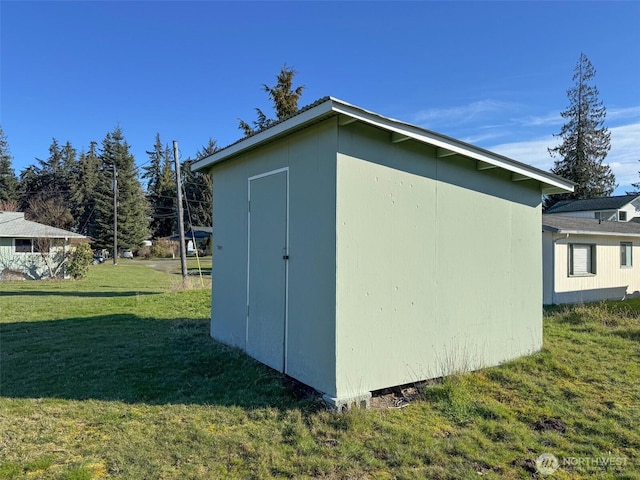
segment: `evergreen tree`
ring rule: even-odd
[[[580,199],[607,196],[616,188],[615,177],[609,166],[602,163],[610,149],[610,133],[604,125],[606,109],[599,97],[598,89],[592,83],[596,71],[587,57],[581,53],[573,75],[574,86],[567,91],[570,106],[560,114],[567,121],[557,136],[563,140],[557,147],[548,149],[550,155],[556,158],[552,172],[576,183],[575,190],[572,194],[554,195],[545,199],[545,207],[548,208],[559,201],[569,199]]]
[[[22,172],[20,185],[22,206],[26,208],[30,199],[34,196],[38,195],[43,198],[52,198],[66,204],[69,199],[69,188],[73,178],[73,173],[76,166],[76,151],[68,141],[61,148],[57,139],[53,138],[49,150],[49,156],[47,160],[36,159],[37,164],[29,167]]]
[[[214,153],[218,150],[217,145],[215,140],[209,139],[208,143],[200,150],[196,152],[195,160],[189,159],[184,162],[181,168],[183,176],[184,198],[186,203],[185,214],[185,224],[196,226],[212,226],[212,212],[213,194],[212,179],[210,175],[200,172],[194,172],[191,167],[193,163]]]
[[[148,204],[137,176],[134,158],[125,139],[121,127],[117,127],[107,134],[102,142],[98,180],[95,193],[96,204],[95,209],[96,214],[95,231],[95,246],[99,248],[110,248],[113,244],[113,229],[114,219],[112,179],[114,165],[117,177],[117,211],[118,249],[131,249],[138,248],[147,237],[149,232]]]
[[[155,137],[154,150],[146,152],[150,159],[149,166],[145,167],[142,177],[148,179],[147,188],[147,196],[151,210],[151,233],[154,238],[159,238],[169,236],[177,229],[176,186],[172,166],[172,152],[168,145],[163,147],[159,133]]]
[[[301,96],[305,86],[298,86],[294,91],[293,86],[293,80],[297,72],[285,64],[281,69],[277,77],[277,81],[273,88],[263,83],[263,90],[268,94],[268,98],[273,102],[273,106],[278,120],[282,120],[292,115],[298,111],[298,101]],[[239,128],[243,131],[246,136],[251,135],[272,125],[276,120],[268,118],[261,109],[256,108],[258,119],[253,122],[254,128],[243,120],[239,119]]]
[[[97,149],[98,147],[96,141],[91,141],[88,152],[81,153],[76,167],[74,171],[73,179],[70,185],[70,202],[71,208],[75,221],[75,230],[79,233],[92,237],[95,235],[96,213],[95,209],[96,203],[95,192],[98,186],[99,180],[99,171],[101,160],[99,157]]]
[[[21,193],[21,207],[30,219],[44,224],[67,229],[72,228],[75,222],[70,207],[70,187],[76,162],[76,150],[72,147],[71,143],[67,141],[64,147],[60,147],[57,139],[53,138],[49,150],[49,156],[47,160],[36,159],[38,165],[33,165],[27,168],[21,175],[20,189]]]
[[[1,126],[0,127],[0,201],[7,204],[15,204],[18,200],[18,180],[12,165],[12,158],[7,139]]]

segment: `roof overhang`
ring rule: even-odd
[[[339,116],[338,121],[339,125],[344,125],[358,121],[390,132],[390,140],[395,143],[412,140],[436,147],[437,156],[441,158],[457,155],[476,161],[477,170],[485,170],[497,168],[510,172],[512,181],[516,182],[528,180],[539,181],[542,194],[568,193],[574,191],[574,182],[495,153],[437,133],[365,110],[332,97],[328,97],[323,101],[319,102],[291,117],[196,162],[192,166],[193,170],[206,171],[218,163],[228,160],[247,151],[291,134],[317,122],[333,116]]]
[[[640,237],[640,233],[623,232],[601,231],[594,231],[586,229],[578,229],[564,228],[554,227],[547,225],[542,224],[543,231],[547,231],[553,233],[561,235],[577,235],[600,236],[630,237]]]

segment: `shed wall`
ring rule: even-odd
[[[350,396],[381,388],[495,364],[539,349],[542,343],[541,220],[541,195],[536,182],[513,182],[508,174],[494,170],[478,171],[474,162],[457,157],[438,158],[433,148],[409,141],[397,144],[391,143],[389,134],[368,126],[353,124],[340,129],[337,165],[337,331],[337,396]]]
[[[588,302],[609,299],[620,299],[630,296],[640,295],[640,241],[635,237],[611,236],[595,236],[571,234],[567,238],[565,234],[554,234],[554,284],[555,288],[553,302],[559,304]],[[569,244],[591,244],[596,245],[596,275],[574,276],[569,275]],[[620,242],[633,242],[632,253],[633,267],[621,267]]]
[[[285,167],[289,167],[289,236],[287,364],[286,373],[323,392],[335,392],[334,371],[335,367],[335,195],[337,125],[335,117],[279,141],[243,155],[232,162],[224,162],[213,167],[214,220],[212,312],[211,335],[218,340],[246,350],[245,339],[247,315],[247,248],[248,178],[260,174]]]

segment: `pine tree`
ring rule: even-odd
[[[60,228],[69,229],[74,226],[75,221],[70,208],[70,186],[73,180],[73,175],[76,165],[76,151],[68,140],[64,147],[60,147],[57,139],[53,138],[49,150],[49,156],[47,160],[36,159],[38,165],[33,165],[27,168],[21,175],[21,207],[29,218],[35,221]]]
[[[70,202],[72,213],[76,222],[75,229],[78,233],[93,237],[95,234],[96,213],[95,209],[96,203],[95,192],[97,188],[99,180],[98,175],[101,161],[99,157],[97,149],[98,147],[96,141],[91,141],[88,152],[81,153],[76,167],[74,171],[73,179],[70,185]]]
[[[282,120],[292,115],[298,111],[298,101],[301,96],[305,86],[298,86],[294,91],[293,86],[293,80],[297,72],[285,64],[281,69],[277,77],[277,81],[273,88],[263,83],[263,90],[268,94],[268,98],[273,102],[273,107],[276,113],[277,120],[268,118],[261,109],[256,108],[258,119],[253,122],[254,128],[243,120],[239,119],[239,128],[243,131],[246,136],[251,135],[270,126],[278,120]]]
[[[7,139],[1,126],[0,127],[0,202],[14,204],[18,201],[18,189],[19,183],[12,165],[12,158]]]
[[[34,195],[39,195],[43,198],[54,198],[66,204],[69,199],[69,189],[77,162],[76,157],[76,151],[68,140],[64,146],[60,147],[57,139],[53,138],[49,150],[49,156],[46,160],[36,159],[37,164],[30,166],[21,173],[21,200],[24,207]]]
[[[184,198],[186,203],[185,214],[185,224],[196,226],[212,226],[212,212],[213,194],[212,179],[210,175],[200,172],[194,172],[191,167],[193,163],[216,152],[218,148],[215,140],[209,139],[208,143],[200,150],[196,152],[195,160],[189,159],[183,163],[181,169],[183,174]]]
[[[176,188],[174,176],[171,164],[172,160],[172,153],[168,145],[163,146],[158,132],[156,136],[153,150],[146,152],[150,159],[149,166],[145,167],[142,177],[148,179],[147,188],[147,197],[151,210],[151,231],[153,239],[169,236],[177,229]]]
[[[596,71],[587,57],[582,53],[575,67],[573,78],[575,85],[566,92],[571,105],[560,114],[567,121],[556,136],[562,139],[561,145],[548,149],[551,156],[558,158],[554,163],[554,167],[551,171],[576,183],[575,190],[572,194],[553,195],[545,200],[545,208],[549,207],[561,200],[599,197],[611,195],[616,186],[615,177],[609,166],[602,163],[610,149],[610,133],[604,125],[606,109],[599,97],[599,91],[592,83]]]
[[[110,248],[113,243],[113,223],[114,218],[112,180],[113,166],[115,166],[117,177],[117,209],[118,247],[122,249],[131,249],[138,248],[147,237],[149,232],[148,225],[148,204],[137,176],[134,158],[125,139],[121,128],[117,127],[111,132],[107,133],[102,143],[101,161],[95,195],[96,201],[95,246],[99,248]]]

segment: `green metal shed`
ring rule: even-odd
[[[572,191],[572,182],[466,143],[356,107],[327,96],[286,119],[198,161],[193,168],[213,174],[214,233],[211,336],[217,340],[238,347],[265,364],[323,392],[326,402],[339,409],[368,404],[371,391],[496,364],[542,348],[541,195]]]

